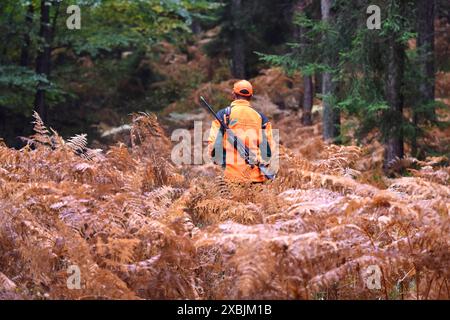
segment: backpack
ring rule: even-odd
[[[225,132],[221,126],[220,131],[220,138],[219,135],[216,139],[215,145],[213,151],[213,157],[216,158],[216,163],[220,164],[224,169],[226,166],[226,151],[223,145],[223,139]],[[263,114],[255,110],[261,116],[262,120],[262,124],[261,129],[263,129],[262,134],[262,141],[260,145],[268,143],[266,135],[264,130],[269,122],[267,117]],[[224,111],[225,119],[225,123],[228,127],[230,123],[230,118],[232,106],[227,106]],[[271,156],[271,151],[269,146],[267,149],[267,154],[261,154],[262,158],[267,161]],[[219,150],[219,155],[214,151]],[[236,144],[234,147],[236,148]]]

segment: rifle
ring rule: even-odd
[[[256,165],[264,176],[268,179],[271,180],[275,179],[275,174],[269,171],[269,169],[258,161],[256,156],[233,132],[228,126],[216,113],[206,100],[201,95],[200,99],[206,108],[219,122],[222,128],[227,134],[227,139],[231,145],[233,145],[241,157],[244,159],[245,163],[253,168]]]

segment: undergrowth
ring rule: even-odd
[[[211,179],[208,164],[194,169],[176,167],[169,162],[171,143],[152,114],[133,114],[130,146],[119,143],[105,151],[88,148],[85,135],[78,135],[66,141],[53,130],[47,128],[35,113],[35,134],[27,139],[27,146],[18,151],[0,143],[0,298],[39,299],[377,299],[449,299],[450,254],[449,189],[450,168],[435,158],[416,162],[408,177],[384,179],[382,184],[372,183],[367,174],[376,175],[374,165],[376,155],[358,147],[326,145],[315,139],[298,150],[289,149],[289,140],[280,148],[280,170],[276,181],[257,187]],[[75,265],[81,270],[81,289],[68,289],[68,268]],[[379,288],[369,290],[366,279],[372,265],[381,271]],[[195,174],[185,173],[196,169]]]

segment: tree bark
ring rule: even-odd
[[[313,84],[312,77],[310,76],[303,76],[304,88],[303,110],[303,117],[302,119],[303,125],[308,126],[312,125],[312,118],[311,114],[313,103]]]
[[[316,93],[317,94],[322,94],[322,74],[320,73],[315,73],[314,78],[314,90]]]
[[[326,71],[322,75],[322,93],[325,97],[323,100],[323,139],[326,141],[334,141],[340,134],[340,115],[339,111],[331,100],[330,98],[336,93],[336,85],[331,73]],[[334,0],[321,0],[321,7],[322,21],[330,24],[333,20],[333,16],[331,13],[331,8]],[[336,55],[326,57],[325,61],[330,67],[334,67],[336,64],[337,52]],[[324,35],[324,39],[326,39],[328,35]]]
[[[27,12],[25,18],[26,32],[24,36],[24,41],[21,49],[20,64],[20,65],[24,67],[28,66],[29,62],[29,55],[31,44],[31,39],[30,34],[33,25],[34,7],[32,1],[28,6]]]
[[[303,76],[303,84],[304,92],[302,104],[302,118],[301,120],[303,125],[308,126],[312,125],[311,110],[312,110],[314,91],[312,76]],[[299,49],[302,54],[307,46],[310,45],[305,35],[306,31],[304,27],[294,25],[294,39],[299,41]],[[299,13],[305,10],[307,4],[305,0],[298,0],[294,7],[294,11]]]
[[[389,163],[398,157],[401,158],[404,156],[404,150],[402,126],[403,118],[403,98],[401,92],[404,66],[405,52],[404,46],[396,40],[396,35],[394,34],[389,38],[388,66],[386,84],[386,97],[389,108],[386,119],[389,123],[386,134],[384,161],[384,169],[388,168]]]
[[[43,48],[40,50],[36,60],[36,73],[45,76],[49,81],[51,72],[51,53],[53,40],[56,29],[56,25],[59,14],[60,2],[56,2],[55,14],[52,21],[50,19],[50,9],[54,1],[45,0],[41,0],[41,7],[40,30],[39,35],[43,42]],[[38,112],[44,123],[48,121],[48,107],[45,94],[47,85],[41,81],[39,81],[35,99],[35,103],[34,107],[36,112]]]
[[[200,23],[195,17],[192,21],[191,25],[191,29],[193,33],[194,34],[196,35],[201,33],[202,32],[202,28]]]
[[[51,4],[50,1],[41,0],[40,17],[40,28],[39,35],[42,41],[42,45],[43,47],[39,49],[38,55],[36,61],[36,73],[47,77],[47,80],[50,74],[51,54],[51,36],[50,13],[50,8]],[[38,86],[35,98],[35,102],[34,106],[35,110],[40,116],[43,121],[46,122],[48,118],[48,110],[45,97],[46,84],[41,81],[38,84]]]
[[[422,97],[425,101],[433,101],[435,97],[434,93],[435,81],[434,45],[434,21],[436,10],[436,0],[418,0],[418,28],[417,47],[420,57],[421,71],[426,81],[423,81],[420,86],[420,90]]]
[[[242,0],[232,0],[230,8],[231,8],[232,23],[233,23],[231,53],[232,57],[232,71],[233,77],[241,79],[245,79],[246,75],[245,64],[245,44],[243,35],[245,30],[242,30],[241,24]]]
[[[418,100],[418,106],[422,106],[433,102],[435,98],[435,68],[434,45],[434,22],[436,11],[436,0],[418,0],[417,5],[417,11],[418,15],[417,20],[417,29],[418,33],[417,40],[417,47],[419,58],[419,66],[422,80],[419,86],[419,90],[420,96]],[[419,125],[424,116],[423,112],[417,110],[413,110],[413,122],[416,129]],[[416,156],[417,154],[417,135],[414,135],[412,143],[412,154]],[[433,119],[435,116],[434,107],[429,114]]]

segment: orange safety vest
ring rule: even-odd
[[[231,106],[221,110],[216,114],[225,121],[233,132],[258,158],[266,161],[270,158],[273,147],[272,127],[266,116],[252,108],[249,101],[241,99],[232,102]],[[235,181],[241,181],[262,182],[267,180],[256,165],[252,167],[245,162],[234,147],[227,139],[226,133],[221,128],[219,121],[213,120],[208,141],[208,147],[209,153],[213,158],[215,163],[221,164],[225,169],[224,174],[225,178]]]

